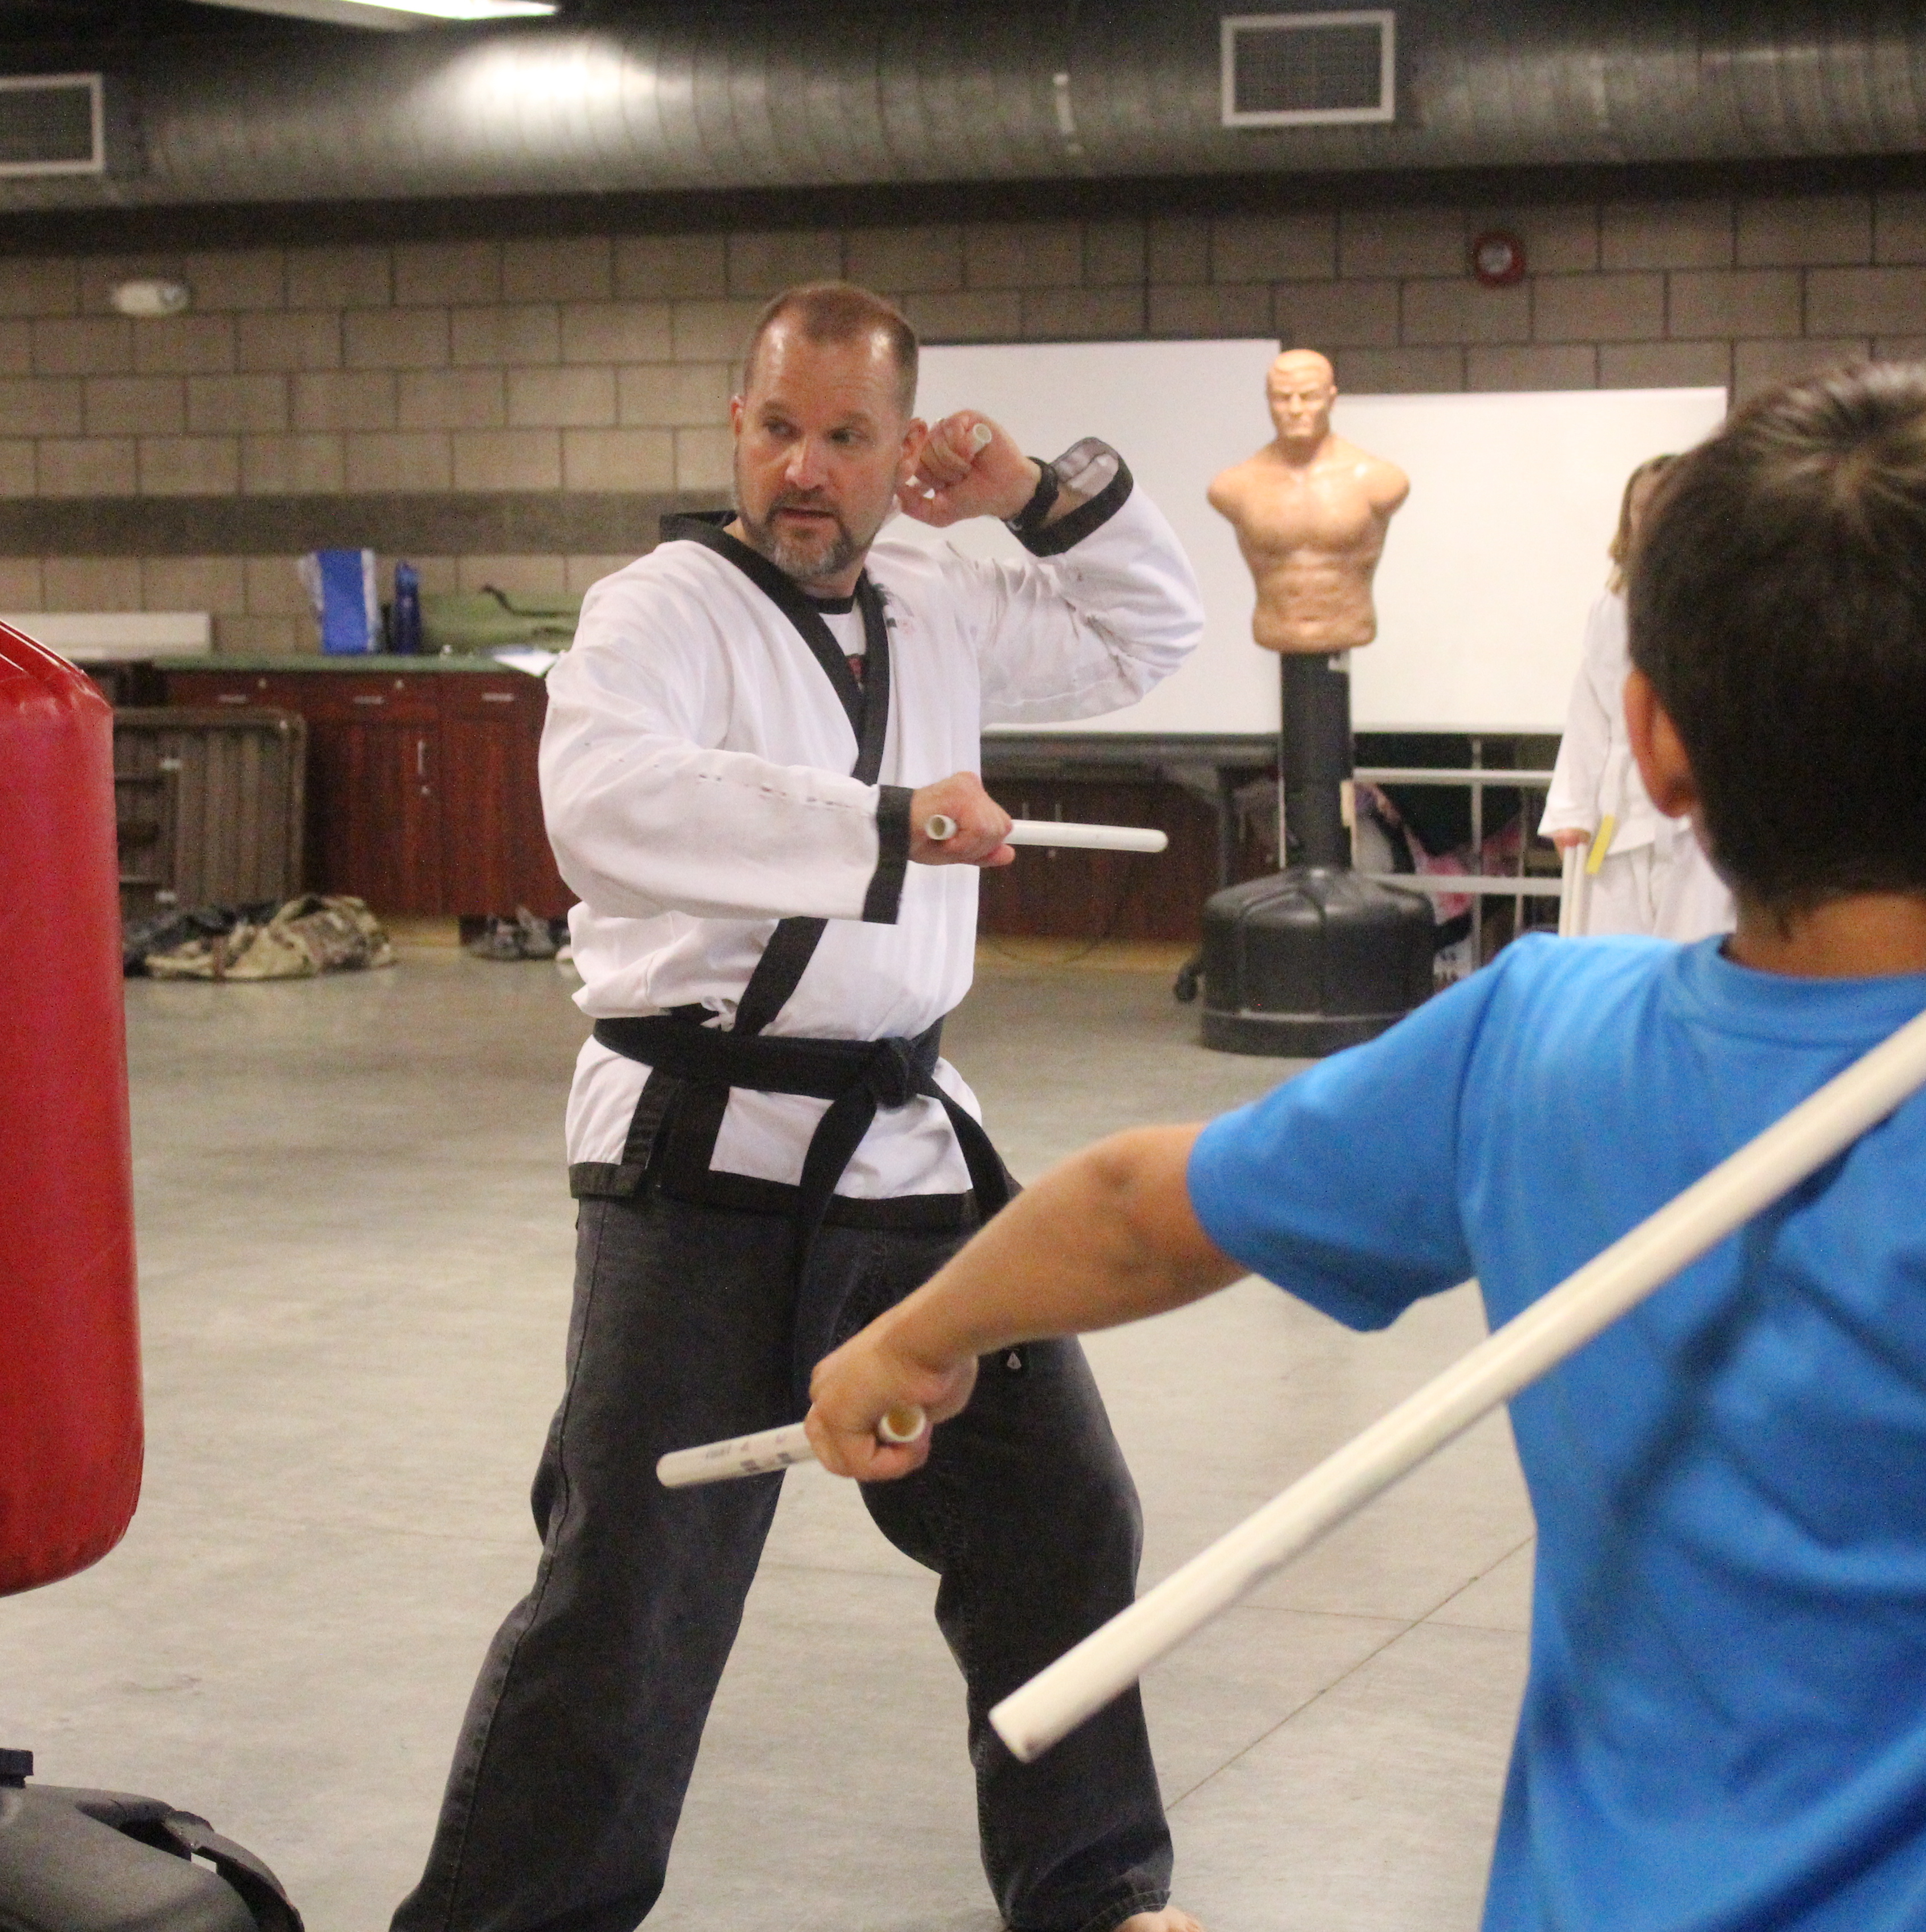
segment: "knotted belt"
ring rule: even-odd
[[[596,1022],[594,1036],[602,1046],[686,1086],[670,1100],[655,1142],[658,1149],[674,1142],[678,1115],[699,1095],[710,1104],[695,1110],[717,1117],[730,1088],[809,1096],[830,1102],[809,1142],[794,1197],[793,1258],[797,1291],[793,1353],[797,1389],[806,1393],[809,1373],[832,1341],[840,1300],[824,1305],[824,1290],[812,1288],[808,1263],[838,1185],[880,1110],[897,1110],[918,1098],[934,1099],[944,1108],[968,1170],[980,1220],[986,1220],[1010,1199],[1013,1184],[983,1127],[933,1077],[940,1054],[941,1021],[916,1037],[866,1041],[750,1034],[705,1025],[690,1012],[603,1019]],[[672,1172],[663,1175],[665,1192],[679,1192]],[[695,1142],[712,1144],[712,1135],[698,1134]]]

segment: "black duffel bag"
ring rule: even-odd
[[[216,1833],[205,1820],[155,1799],[123,1793],[26,1784],[32,1762],[28,1753],[0,1750],[0,1932],[303,1932],[302,1922],[272,1870],[247,1850]]]

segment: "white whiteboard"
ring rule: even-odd
[[[1354,724],[1358,729],[1561,731],[1579,663],[1584,620],[1610,568],[1607,555],[1627,476],[1648,456],[1691,447],[1716,428],[1726,414],[1726,392],[1717,388],[1340,398],[1333,424],[1346,437],[1399,464],[1412,478],[1412,497],[1394,521],[1376,580],[1379,638],[1352,656]]]
[[[1648,454],[1690,446],[1723,419],[1725,392],[1700,389],[1340,397],[1334,420],[1340,433],[1402,466],[1412,478],[1412,498],[1394,522],[1377,580],[1379,640],[1352,656],[1357,728],[1556,732],[1562,726],[1587,610],[1602,585],[1624,478]],[[1204,500],[1210,479],[1267,440],[1263,381],[1277,346],[1270,340],[958,346],[926,349],[917,408],[929,420],[967,406],[995,416],[1034,454],[1053,454],[1087,434],[1112,442],[1172,522],[1196,566],[1207,607],[1205,639],[1192,662],[1135,706],[1095,719],[1036,729],[1180,734],[1272,732],[1279,724],[1277,662],[1250,641],[1252,589],[1229,526]],[[939,533],[898,517],[889,531],[980,556],[1019,556],[1021,548],[1000,525],[982,519]]]
[[[1005,425],[1030,454],[1048,458],[1088,435],[1112,442],[1172,523],[1204,588],[1207,632],[1197,656],[1183,669],[1130,709],[1076,724],[1036,728],[1052,731],[1102,730],[1162,734],[1276,731],[1280,723],[1279,677],[1275,660],[1250,642],[1253,594],[1230,526],[1208,506],[1204,492],[1217,472],[1248,455],[1262,439],[1264,379],[1278,347],[1268,340],[940,347],[922,350],[917,412],[931,422],[964,406],[980,410]],[[967,555],[1021,557],[1026,554],[998,522],[982,518],[937,532],[898,515],[887,525],[889,532],[953,545]]]

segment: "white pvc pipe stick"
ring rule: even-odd
[[[992,1724],[1018,1758],[1028,1762],[1127,1688],[1147,1667],[1478,1420],[1542,1376],[1884,1118],[1926,1082],[1926,1014],[1906,1024],[1316,1468],[992,1709]]]
[[[802,1424],[797,1423],[665,1454],[658,1460],[658,1480],[666,1488],[679,1488],[766,1473],[817,1459]],[[885,1443],[899,1444],[914,1442],[927,1426],[925,1413],[920,1408],[907,1407],[888,1412],[878,1425],[876,1435]]]
[[[1588,881],[1583,868],[1588,848],[1582,841],[1564,848],[1562,854],[1562,886],[1558,932],[1559,938],[1582,936],[1584,930],[1583,896]]]
[[[1156,854],[1168,849],[1168,836],[1160,830],[1062,821],[1015,820],[1004,842],[1012,846],[1046,847]],[[925,836],[936,842],[943,842],[956,834],[956,822],[947,814],[936,814],[925,821]]]

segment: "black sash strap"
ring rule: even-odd
[[[915,1038],[860,1041],[770,1036],[765,1030],[794,994],[827,926],[822,918],[779,920],[739,1002],[732,1029],[718,1030],[700,1006],[658,1016],[600,1019],[594,1033],[602,1046],[650,1067],[620,1164],[611,1169],[589,1163],[571,1178],[577,1193],[633,1195],[646,1176],[674,1197],[722,1204],[776,1193],[794,1215],[797,1293],[792,1344],[795,1397],[805,1407],[812,1367],[832,1344],[840,1298],[813,1290],[807,1265],[842,1178],[880,1109],[896,1110],[921,1096],[943,1106],[968,1169],[980,1220],[1006,1205],[1014,1185],[981,1124],[934,1080],[942,1022]],[[890,690],[890,639],[881,594],[865,573],[856,586],[867,650],[865,680],[860,684],[820,613],[784,574],[720,526],[729,514],[664,518],[662,536],[698,542],[741,569],[792,621],[838,693],[858,742],[853,776],[873,784],[880,774],[888,728]],[[810,1142],[795,1189],[712,1172],[712,1154],[731,1089],[815,1096],[830,1102]]]
[[[809,1373],[831,1344],[840,1298],[810,1280],[808,1264],[840,1180],[880,1110],[896,1110],[920,1096],[935,1100],[945,1111],[968,1170],[980,1218],[985,1220],[1007,1204],[1012,1189],[1009,1175],[982,1124],[940,1087],[933,1076],[940,1053],[941,1022],[914,1039],[854,1041],[740,1034],[704,1026],[686,1010],[674,1015],[601,1019],[593,1030],[601,1045],[652,1068],[651,1086],[659,1078],[685,1082],[684,1096],[733,1089],[808,1096],[831,1102],[809,1143],[794,1196],[794,1264],[799,1288],[792,1346],[797,1400],[806,1398]],[[687,1172],[686,1144],[659,1170],[665,1192],[682,1193],[676,1180],[695,1183],[694,1198],[701,1198],[700,1178]]]

